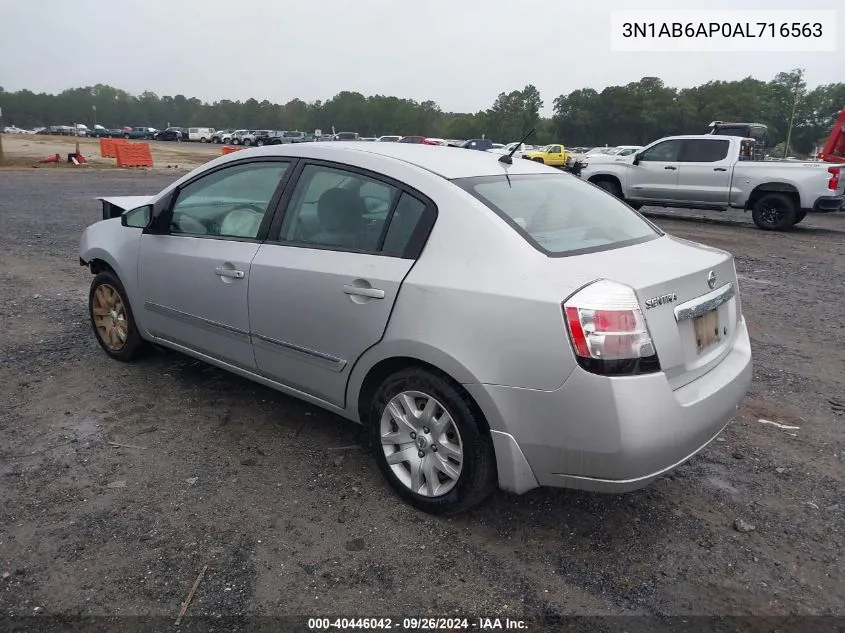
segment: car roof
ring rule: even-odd
[[[511,165],[502,164],[498,159],[503,155],[482,151],[435,145],[330,141],[322,142],[266,146],[229,154],[225,157],[234,160],[248,152],[252,156],[283,156],[348,162],[363,154],[377,155],[414,165],[447,179],[493,175],[508,175],[547,173],[553,168],[515,156]]]

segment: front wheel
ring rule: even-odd
[[[536,158],[530,159],[532,160],[539,163],[544,164],[544,162],[543,158],[539,157],[534,157]]]
[[[495,457],[491,439],[480,412],[468,396],[450,381],[423,368],[407,368],[387,378],[377,390],[369,408],[372,439],[377,462],[383,474],[400,496],[419,509],[432,514],[454,514],[480,503],[495,489],[496,479]]]
[[[797,210],[793,199],[782,193],[771,192],[763,195],[753,204],[752,218],[756,226],[764,230],[780,231],[791,227],[795,222],[797,215]]]
[[[140,355],[146,346],[137,329],[125,289],[115,273],[109,270],[104,270],[97,274],[92,282],[89,294],[89,315],[93,330],[102,349],[112,358],[124,362],[132,360]]]
[[[620,199],[623,197],[621,187],[617,181],[607,179],[603,179],[598,181],[594,183],[598,187],[603,189],[609,193]]]

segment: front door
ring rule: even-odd
[[[150,333],[163,341],[187,348],[244,369],[255,369],[255,360],[249,333],[248,292],[251,265],[269,221],[269,214],[289,166],[288,162],[267,160],[237,163],[201,176],[180,189],[168,214],[169,234],[144,234],[141,239],[139,258],[139,284],[144,324]]]
[[[346,384],[353,365],[364,352],[382,338],[402,282],[414,262],[421,232],[434,212],[422,198],[376,176],[325,164],[306,164],[294,190],[276,240],[262,244],[252,264],[249,300],[250,323],[258,370],[268,378],[338,406],[344,406]]]
[[[680,167],[680,152],[682,145],[682,141],[678,139],[671,139],[656,144],[640,153],[639,165],[630,164],[627,172],[626,197],[633,200],[649,200],[671,202],[677,201],[677,186]]]

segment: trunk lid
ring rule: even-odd
[[[568,281],[580,282],[579,286],[598,279],[607,279],[628,285],[635,291],[663,371],[674,390],[698,378],[717,365],[731,349],[740,317],[740,306],[736,274],[732,255],[724,251],[667,235],[658,239],[633,246],[568,258],[554,260],[553,268],[564,267]],[[579,279],[571,280],[573,272]]]

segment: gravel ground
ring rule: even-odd
[[[727,224],[662,218],[656,222],[673,234],[730,250],[736,255],[744,311],[749,322],[755,356],[754,382],[732,425],[698,457],[644,490],[616,497],[558,490],[536,490],[520,497],[499,492],[478,510],[443,520],[419,513],[395,498],[364,449],[358,428],[330,414],[178,354],[159,354],[131,366],[109,361],[96,344],[85,316],[89,273],[78,265],[76,247],[81,230],[101,216],[95,195],[155,193],[178,174],[147,172],[35,170],[0,172],[0,400],[0,599],[0,612],[8,615],[161,616],[173,619],[202,567],[209,566],[190,606],[186,621],[202,616],[237,618],[287,615],[504,616],[553,619],[573,615],[845,615],[845,559],[842,551],[845,460],[845,217],[811,217],[789,233],[771,234],[756,229],[738,213]],[[758,422],[762,418],[801,428],[789,431]]]

